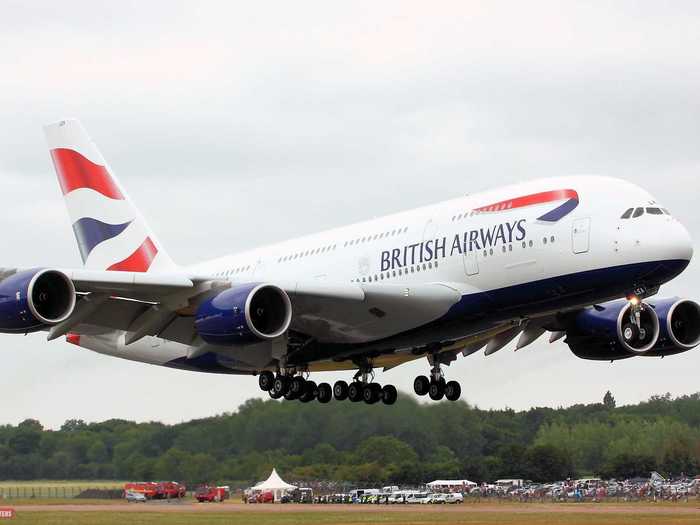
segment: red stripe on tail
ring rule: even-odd
[[[158,252],[158,251],[155,245],[149,237],[144,241],[142,245],[127,258],[108,267],[106,271],[120,271],[143,272],[147,272],[154,259]]]
[[[89,188],[102,194],[111,199],[123,200],[124,198],[105,166],[96,164],[74,150],[62,148],[57,148],[50,151],[58,177],[61,188],[64,195],[80,188]]]

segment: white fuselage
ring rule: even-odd
[[[666,212],[621,219],[628,208],[661,208],[651,195],[635,185],[618,179],[597,177],[562,177],[538,180],[467,196],[219,258],[186,268],[191,274],[229,280],[232,284],[271,281],[316,281],[326,283],[356,283],[360,286],[369,286],[373,283],[409,284],[442,282],[451,284],[465,297],[472,296],[591,271],[658,261],[690,260],[692,249],[688,233],[679,222]],[[128,346],[123,345],[123,334],[113,333],[86,339],[81,345],[104,353],[151,363],[164,364],[187,355],[191,350],[188,346],[150,337]],[[546,214],[567,200],[518,205],[518,197],[565,189],[576,190],[576,206],[556,220],[540,220]],[[536,316],[542,309],[551,310],[552,304],[541,306],[535,301],[526,314]],[[595,296],[605,300],[610,296],[609,290],[600,289]],[[376,339],[369,330],[365,340]],[[484,209],[495,203],[507,203]]]

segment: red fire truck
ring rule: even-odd
[[[195,493],[195,497],[198,502],[221,502],[230,498],[230,488],[227,486],[210,486],[206,485],[198,488]]]
[[[143,494],[148,499],[173,499],[185,497],[186,491],[186,487],[182,484],[175,482],[134,482],[132,483],[126,483],[124,487],[125,492],[129,491]]]

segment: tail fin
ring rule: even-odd
[[[165,271],[175,268],[175,264],[166,253],[133,203],[78,120],[61,121],[47,125],[44,129],[50,152],[66,204],[84,266],[89,269],[115,271],[131,271],[136,272]]]

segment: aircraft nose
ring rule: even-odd
[[[674,221],[670,234],[666,240],[669,251],[672,259],[690,261],[693,255],[693,245],[691,237],[687,229],[678,221]]]

